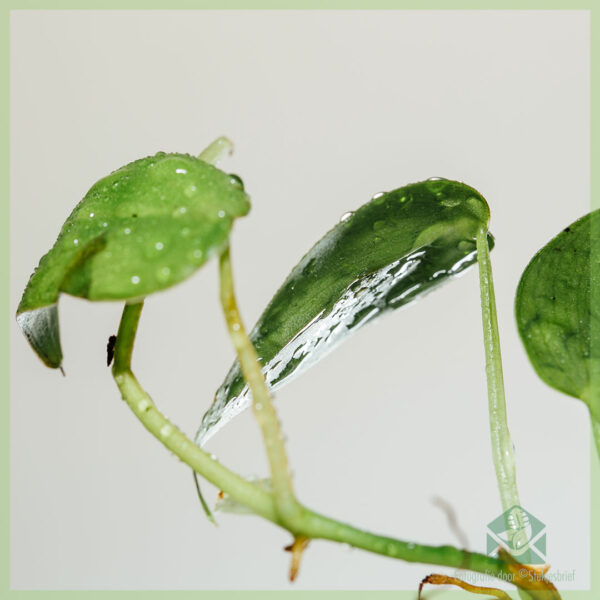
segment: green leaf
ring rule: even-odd
[[[129,300],[142,298],[154,292],[170,287],[188,277],[226,244],[234,218],[248,214],[250,203],[239,178],[225,173],[204,161],[189,155],[160,153],[131,163],[103,178],[93,186],[67,219],[53,247],[42,259],[29,280],[17,312],[17,320],[34,349],[47,366],[58,368],[62,362],[57,311],[57,302],[61,292],[92,300]]]
[[[592,245],[600,243],[600,211],[596,211],[583,217],[562,231],[534,256],[523,273],[517,290],[515,308],[518,330],[529,358],[539,377],[553,388],[586,402],[596,420],[600,419],[600,405],[591,393],[592,381],[600,371],[598,330],[600,310],[592,290],[599,287],[600,277],[597,269],[591,269],[590,252]]]
[[[475,242],[477,230],[489,221],[489,209],[483,197],[474,189],[462,183],[436,178],[376,196],[354,213],[349,213],[310,250],[292,271],[257,322],[250,335],[255,346],[269,387],[274,390],[315,363],[358,328],[388,311],[401,307],[471,265],[476,259]],[[199,445],[251,402],[237,361],[217,392],[215,401],[204,417],[196,438]]]

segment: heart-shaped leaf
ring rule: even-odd
[[[483,197],[474,189],[462,183],[436,178],[378,195],[353,213],[349,213],[310,250],[292,271],[257,322],[250,335],[259,356],[267,383],[271,389],[276,389],[314,364],[357,329],[385,312],[401,307],[471,265],[476,260],[475,241],[477,230],[489,222],[489,209]],[[249,394],[237,361],[230,370],[211,407],[204,417],[195,439],[200,445],[225,423],[249,405]]]
[[[600,306],[596,290],[600,289],[600,274],[597,267],[590,259],[592,248],[600,245],[600,210],[585,216],[563,230],[536,254],[525,269],[517,289],[515,311],[519,333],[529,358],[539,377],[551,387],[582,400],[587,404],[596,421],[600,421],[600,403],[597,394],[592,394],[593,384],[600,373],[600,339],[599,330]]]
[[[57,311],[57,304],[60,291],[91,300],[129,300],[143,297],[176,284],[190,275],[226,244],[234,218],[247,214],[250,206],[240,178],[227,174],[201,159],[185,154],[158,154],[131,163],[103,178],[93,186],[67,219],[53,247],[42,259],[29,280],[17,312],[18,322],[34,349],[47,366],[58,368],[62,362]]]

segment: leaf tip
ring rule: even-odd
[[[47,367],[59,369],[64,373],[62,366],[62,351],[60,341],[58,315],[57,304],[53,304],[18,313],[16,318],[17,322],[28,341],[38,356],[44,363]]]

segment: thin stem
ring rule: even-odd
[[[490,426],[493,458],[503,510],[506,511],[520,504],[516,480],[516,471],[512,441],[508,427],[501,355],[493,280],[486,229],[482,226],[477,233],[477,257],[479,269],[481,302],[488,396]]]
[[[231,341],[237,353],[243,375],[252,393],[254,414],[260,426],[270,466],[273,494],[277,510],[286,523],[296,518],[301,510],[295,497],[281,428],[266,384],[255,348],[248,337],[241,319],[235,296],[229,246],[220,255],[220,298]]]
[[[513,582],[522,589],[541,589],[550,594],[544,596],[544,600],[559,600],[560,596],[551,585],[529,569],[503,558],[496,558],[447,546],[431,546],[416,544],[367,532],[301,507],[300,517],[296,520],[294,530],[282,522],[273,498],[267,491],[232,472],[210,456],[188,438],[159,411],[151,399],[141,387],[131,370],[131,358],[138,324],[143,303],[125,305],[117,337],[113,375],[124,400],[146,429],[181,460],[195,471],[228,494],[232,499],[251,508],[254,513],[288,530],[296,537],[303,536],[310,539],[325,539],[347,544],[371,552],[402,560],[469,570]]]
[[[226,137],[219,137],[208,146],[199,154],[198,158],[208,163],[215,165],[227,154],[232,155],[234,146],[233,142]]]
[[[234,145],[232,141],[226,137],[223,136],[216,139],[199,154],[198,158],[210,164],[215,165],[227,154],[230,155],[233,153]],[[215,526],[217,523],[202,493],[196,473],[194,471],[193,476],[195,485],[201,505],[207,517]]]
[[[123,399],[148,431],[184,462],[220,489],[226,490],[234,500],[251,507],[254,512],[272,521],[277,520],[272,497],[262,489],[226,468],[190,440],[158,410],[151,398],[141,387],[131,370],[131,356],[137,327],[143,303],[125,305],[117,337],[113,374]]]

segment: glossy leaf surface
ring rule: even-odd
[[[517,291],[515,307],[518,330],[531,363],[541,379],[555,389],[586,401],[596,419],[600,418],[600,407],[596,406],[590,392],[592,378],[598,375],[600,363],[598,330],[600,309],[597,303],[597,295],[592,292],[600,283],[597,269],[593,269],[590,258],[591,248],[600,243],[600,211],[596,211],[583,217],[562,231],[534,256],[523,273]]]
[[[26,336],[42,360],[50,367],[59,367],[62,362],[56,305],[61,292],[92,300],[129,300],[143,297],[176,284],[190,275],[227,242],[233,219],[246,214],[251,206],[239,178],[227,174],[207,163],[190,155],[160,153],[131,163],[97,182],[68,217],[53,247],[42,259],[29,280],[18,309],[17,318]]]
[[[471,265],[476,259],[475,240],[478,227],[487,227],[489,212],[486,202],[476,190],[462,183],[436,178],[378,195],[353,213],[349,213],[310,250],[292,271],[257,322],[250,335],[259,356],[267,382],[271,389],[277,388],[311,366],[357,329],[385,312],[401,307]],[[236,361],[217,393],[215,401],[204,417],[195,440],[201,444],[225,423],[250,404],[249,394]]]

